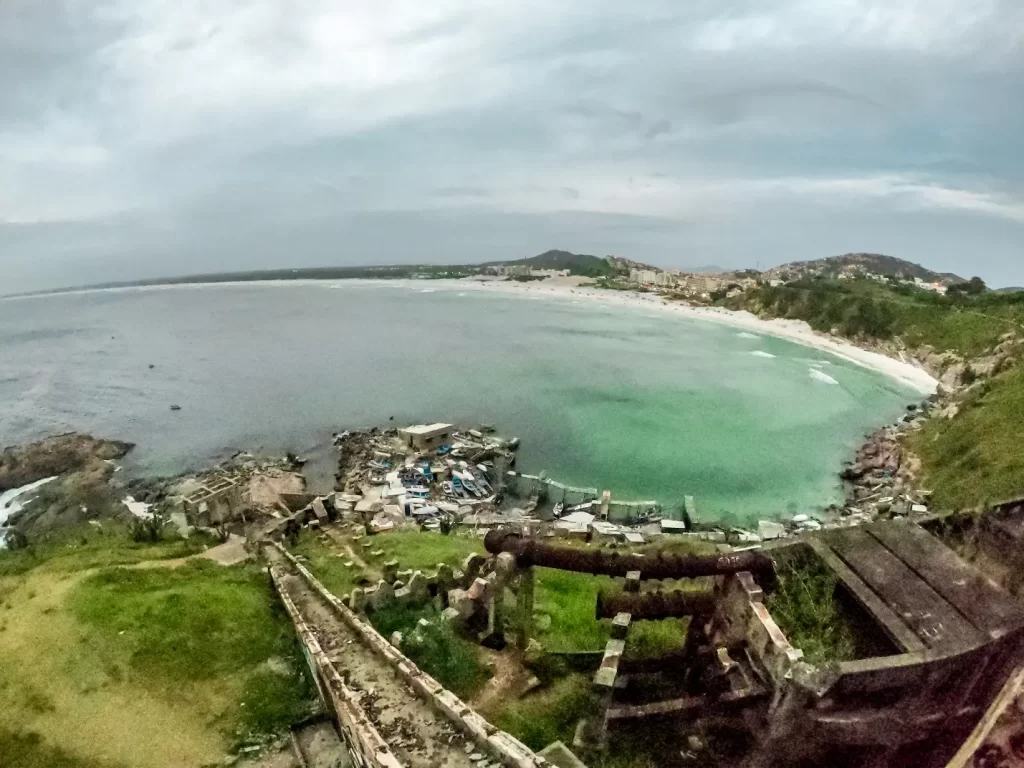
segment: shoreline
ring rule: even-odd
[[[632,291],[614,291],[576,286],[566,283],[547,285],[539,283],[523,283],[466,279],[462,280],[434,280],[429,283],[442,289],[473,290],[523,296],[544,296],[548,298],[597,301],[609,306],[656,310],[668,315],[725,325],[749,332],[786,340],[821,351],[894,379],[925,396],[938,392],[939,382],[916,362],[894,358],[882,353],[862,348],[851,341],[816,332],[804,320],[764,319],[750,313],[713,307],[698,307],[680,302],[671,301],[656,293],[645,294]],[[420,285],[421,281],[394,281],[408,287]]]
[[[623,308],[655,310],[671,316],[725,325],[745,331],[790,341],[826,353],[881,374],[902,384],[926,397],[938,391],[939,381],[917,363],[860,347],[851,341],[815,331],[805,321],[761,318],[748,312],[712,307],[699,307],[669,300],[659,294],[588,288],[577,283],[585,278],[549,278],[542,282],[521,283],[499,279],[474,278],[426,280],[357,278],[200,282],[145,286],[132,286],[70,290],[54,293],[0,298],[24,300],[56,296],[71,296],[97,292],[120,292],[251,286],[358,284],[392,286],[431,292],[439,290],[489,292],[525,298],[545,298],[555,300],[585,300]]]

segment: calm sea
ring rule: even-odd
[[[226,284],[90,292],[0,301],[0,440],[9,445],[59,430],[76,429],[137,442],[128,470],[167,474],[201,466],[236,450],[307,452],[344,428],[428,421],[494,424],[502,434],[522,437],[521,470],[541,471],[569,483],[611,489],[615,496],[676,503],[693,494],[703,515],[742,521],[820,508],[841,497],[836,474],[866,432],[896,418],[917,395],[880,375],[792,343],[703,322],[657,315],[651,311],[516,295],[498,295],[412,284],[347,281]]]

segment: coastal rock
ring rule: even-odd
[[[91,462],[114,460],[124,456],[135,446],[131,443],[95,438],[89,435],[72,432],[51,437],[26,445],[5,448],[0,458],[0,491],[27,485],[47,477],[78,471]]]

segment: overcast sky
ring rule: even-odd
[[[854,251],[881,252],[1002,284],[1024,284],[1024,0],[1002,0],[153,0],[0,0],[0,293],[119,279],[234,269],[411,262],[453,262],[525,257],[551,248],[623,256],[667,267],[769,265]]]

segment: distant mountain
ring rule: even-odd
[[[577,254],[561,250],[550,250],[539,255],[517,260],[490,262],[482,266],[499,266],[522,265],[537,269],[570,270],[570,274],[594,277],[617,275],[620,271],[609,258],[596,257],[591,255]]]
[[[1001,294],[1011,294],[1024,292],[1024,287],[1004,287],[1006,288],[995,289],[994,292]]]
[[[696,274],[721,274],[730,271],[716,265],[705,265],[707,266],[689,267],[685,267],[683,271]]]
[[[834,276],[843,273],[851,273],[858,272],[909,279],[920,279],[926,282],[936,282],[948,285],[965,282],[964,278],[951,273],[939,273],[928,269],[919,264],[882,254],[855,253],[809,261],[789,263],[769,270],[772,274],[789,273]]]

